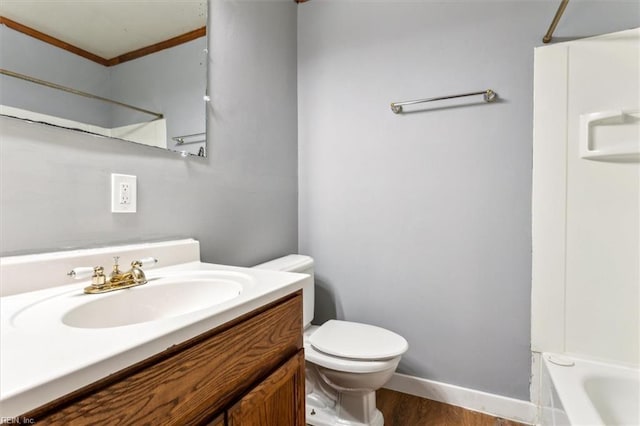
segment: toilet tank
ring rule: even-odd
[[[293,254],[282,257],[254,266],[254,268],[291,272],[302,273],[311,275],[312,280],[303,286],[303,321],[304,329],[308,327],[313,319],[314,315],[314,304],[315,298],[314,279],[314,262],[312,258],[305,255]]]

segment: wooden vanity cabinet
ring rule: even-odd
[[[304,356],[302,346],[302,295],[300,291],[277,301],[129,367],[23,415],[43,425],[114,425],[164,425],[253,426],[304,426]]]

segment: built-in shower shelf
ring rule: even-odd
[[[580,137],[579,141],[580,151],[580,157],[584,159],[607,161],[629,161],[640,160],[640,110],[611,110],[584,114],[580,115]]]

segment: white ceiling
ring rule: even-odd
[[[107,59],[183,34],[206,25],[207,7],[207,0],[74,0],[0,0],[0,15]]]

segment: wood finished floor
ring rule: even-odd
[[[524,426],[523,424],[468,410],[458,407],[386,389],[379,389],[377,393],[377,406],[384,415],[385,426]]]

